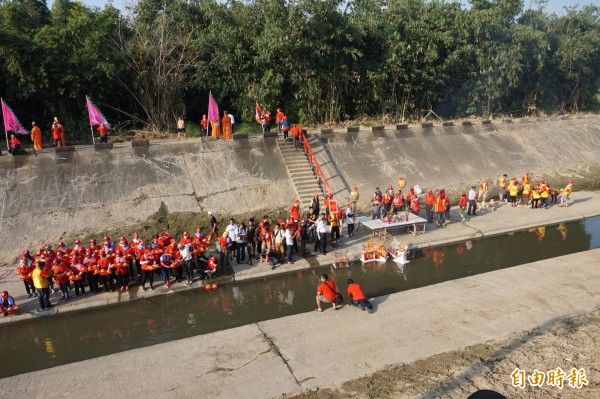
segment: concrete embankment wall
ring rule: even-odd
[[[97,151],[90,147],[68,152],[56,152],[50,149],[33,156],[0,157],[0,262],[12,259],[24,248],[36,249],[45,241],[55,244],[65,233],[80,234],[94,232],[138,222],[157,212],[163,202],[170,212],[195,212],[216,211],[223,217],[229,214],[287,205],[295,195],[274,138],[258,138],[225,142],[195,140],[163,142],[152,142],[149,147],[132,147],[131,143],[121,143],[111,150]]]
[[[23,248],[37,248],[45,241],[55,244],[62,237],[83,235],[139,223],[158,211],[163,202],[170,212],[197,212],[216,211],[224,218],[231,214],[260,211],[290,205],[296,196],[274,138],[255,138],[225,142],[194,139],[183,141],[152,141],[149,147],[132,147],[130,143],[116,144],[112,150],[96,151],[90,147],[79,147],[70,152],[56,152],[50,148],[34,156],[0,157],[0,264],[14,259]],[[600,118],[520,123],[495,122],[490,125],[457,126],[374,131],[365,129],[354,133],[338,131],[318,136],[309,131],[319,161],[341,203],[346,199],[350,189],[358,185],[362,196],[358,207],[367,209],[372,191],[377,185],[383,189],[390,183],[395,185],[399,176],[405,176],[408,186],[418,184],[422,187],[461,189],[478,182],[484,176],[497,178],[503,173],[519,177],[525,171],[554,175],[563,180],[574,177],[576,189],[578,180],[591,172],[585,166],[600,160]],[[561,175],[561,167],[580,165],[575,174],[572,169]]]
[[[406,178],[407,187],[417,184],[424,188],[462,190],[481,181],[482,177],[493,178],[493,195],[497,194],[496,181],[504,173],[519,179],[527,170],[535,176],[555,176],[555,184],[574,177],[576,189],[578,178],[584,177],[586,169],[582,164],[600,161],[600,119],[589,116],[585,119],[555,120],[522,123],[517,120],[507,124],[499,120],[487,125],[453,126],[438,126],[427,128],[412,126],[406,129],[373,131],[364,129],[350,133],[342,131],[320,135],[320,147],[315,153],[334,191],[345,199],[352,188],[357,186],[362,197],[360,204],[364,209],[368,204],[377,185],[384,191],[389,183],[396,187],[399,175]],[[561,168],[572,166],[579,169],[578,173],[569,172],[561,173]]]

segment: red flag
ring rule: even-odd
[[[29,132],[24,129],[9,106],[5,103],[3,99],[0,99],[2,108],[2,112],[4,123],[5,132],[11,131],[15,133],[24,134],[29,134]]]
[[[261,120],[262,118],[262,113],[258,102],[256,100],[255,111],[255,119],[257,123],[262,124]]]
[[[216,102],[213,97],[211,92],[209,92],[209,96],[208,115],[208,120],[214,122],[218,122],[219,120],[219,111],[218,106]]]

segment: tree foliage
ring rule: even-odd
[[[239,119],[252,120],[255,100],[265,108],[283,107],[293,120],[305,122],[333,122],[364,115],[388,115],[397,119],[417,119],[429,108],[446,116],[522,114],[538,109],[549,113],[588,110],[600,88],[600,8],[593,6],[569,10],[561,15],[545,13],[542,1],[538,10],[523,10],[523,0],[472,0],[469,10],[457,2],[437,0],[228,0],[140,0],[126,16],[109,4],[103,8],[91,8],[73,0],[55,0],[50,10],[44,0],[0,0],[0,92],[24,120],[38,118],[43,126],[56,114],[69,125],[85,127],[84,95],[91,95],[113,121],[162,129],[172,127],[178,114],[196,120],[205,112],[209,89],[222,107],[231,110]]]

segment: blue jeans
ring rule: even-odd
[[[286,245],[286,254],[288,262],[292,262],[293,260],[292,254],[293,252],[293,244],[291,245]]]
[[[161,270],[160,268],[163,278],[163,282],[166,284],[169,280],[169,269],[161,266]]]
[[[372,306],[370,302],[366,299],[362,299],[358,300],[353,300],[352,303],[353,306],[358,307],[362,309],[372,309]]]

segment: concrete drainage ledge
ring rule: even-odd
[[[113,148],[113,143],[96,143],[95,145],[94,143],[94,148],[96,151],[107,150],[112,150]]]
[[[349,133],[356,133],[360,131],[360,127],[356,126],[352,127],[347,127],[346,132]]]
[[[56,153],[60,153],[75,152],[75,147],[73,146],[69,146],[65,147],[55,147],[54,149]]]
[[[234,133],[233,136],[233,140],[239,140],[248,139],[249,137],[249,135],[248,134],[244,134]]]
[[[132,147],[149,147],[150,143],[151,142],[147,139],[143,140],[133,140],[131,143]]]
[[[267,132],[263,133],[263,137],[266,138],[274,138],[278,137],[278,133],[276,131],[274,132]]]
[[[433,128],[434,126],[435,125],[431,122],[425,122],[421,124],[421,127],[424,128]]]
[[[454,126],[454,122],[450,121],[445,121],[447,122],[443,122],[443,126],[446,127],[452,127]]]
[[[371,127],[371,131],[382,131],[386,128],[384,127],[386,126],[380,125],[376,126],[373,126]]]
[[[492,124],[492,121],[488,119],[482,121],[482,125],[488,125]]]
[[[396,126],[396,130],[404,130],[409,128],[409,125],[405,123],[401,123],[403,124],[397,124]]]

